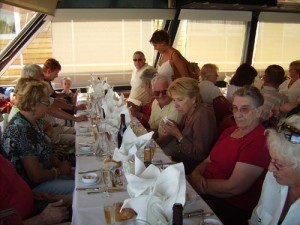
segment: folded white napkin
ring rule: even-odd
[[[185,204],[186,183],[185,176],[184,167],[182,163],[171,165],[161,172],[158,168],[153,165],[151,165],[138,175],[135,175],[127,173],[125,175],[128,183],[127,188],[129,194],[131,198],[125,200],[123,206],[124,207],[129,207],[135,210],[138,214],[137,218],[145,220],[152,225],[161,224],[167,225],[172,217],[172,208],[174,203],[178,203]]]
[[[150,142],[154,132],[152,131],[141,136],[137,137],[133,131],[132,130],[131,126],[128,126],[124,134],[122,143],[119,149],[116,149],[113,156],[114,160],[118,161],[127,162],[134,157],[134,154],[137,154],[139,156],[143,153],[144,149],[145,146]]]

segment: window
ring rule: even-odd
[[[264,71],[269,65],[273,64],[277,64],[281,66],[288,71],[289,63],[295,60],[299,60],[300,44],[300,23],[280,23],[260,22],[259,24],[256,44],[256,48],[254,53],[253,62],[254,67],[258,70]]]
[[[212,63],[218,66],[220,72],[234,72],[239,65],[240,65],[243,52],[243,47],[245,39],[246,27],[246,22],[231,21],[203,20],[199,21],[189,20],[183,20],[180,25],[174,45],[189,61],[197,62],[200,67],[207,63]]]

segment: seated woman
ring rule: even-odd
[[[240,88],[246,85],[251,85],[253,84],[258,73],[257,72],[255,68],[250,65],[246,63],[242,64],[236,69],[236,70],[230,81],[227,90],[226,97],[231,103],[232,101],[234,92]]]
[[[30,188],[25,182],[16,172],[12,164],[8,161],[0,154],[0,200],[0,211],[1,211],[13,208],[18,212],[19,220],[22,220],[23,224],[27,225],[56,224],[70,219],[68,207],[71,207],[72,200],[71,195],[56,196],[48,195],[45,193],[37,193],[33,192]],[[14,217],[9,217],[9,215],[6,219],[7,223],[3,224],[9,224],[8,221],[11,224],[17,225],[16,223],[11,221]],[[46,202],[53,202],[47,205]],[[39,207],[43,205],[43,208]]]
[[[268,151],[266,145],[266,138],[264,134],[265,128],[260,124],[259,120],[264,100],[262,95],[257,88],[250,86],[245,86],[234,93],[233,98],[233,113],[237,126],[227,128],[221,135],[207,159],[197,166],[188,179],[195,190],[199,193],[221,220],[224,224],[233,225],[241,225],[246,224],[251,215],[252,211],[259,199],[262,183],[269,163],[268,158]]]
[[[179,143],[179,152],[174,151],[172,157],[177,161],[184,163],[186,175],[187,174],[191,173],[196,166],[200,163],[208,156],[217,136],[217,131],[215,119],[213,113],[205,107],[201,105],[201,98],[200,98],[198,82],[193,78],[177,78],[168,88],[168,93],[173,100],[176,110],[183,116],[178,127],[173,121],[164,124],[164,132],[175,137]]]
[[[284,123],[279,128],[277,132],[274,130],[269,130],[267,137],[267,142],[271,159],[269,166],[269,171],[266,175],[260,199],[258,204],[254,210],[251,218],[248,224],[255,225],[261,224],[266,225],[280,224],[283,225],[295,225],[300,223],[300,216],[299,212],[300,204],[300,167],[299,169],[300,161],[300,116],[295,115],[286,119]]]
[[[71,180],[69,176],[72,170],[70,163],[67,161],[61,162],[56,157],[51,155],[52,151],[52,146],[50,138],[43,132],[43,124],[42,120],[51,104],[49,97],[52,91],[48,83],[41,81],[34,80],[31,78],[20,78],[17,85],[18,89],[16,97],[17,100],[16,105],[20,110],[12,119],[8,125],[3,135],[3,148],[4,154],[8,160],[10,160],[22,178],[28,183],[30,187],[38,191],[47,192],[51,194],[71,194],[74,189],[74,180]],[[66,176],[64,180],[62,176]]]

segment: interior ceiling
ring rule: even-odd
[[[223,10],[237,10],[241,11],[245,10],[250,11],[261,11],[294,12],[300,13],[300,0],[278,0],[280,1],[264,0],[259,1],[251,0],[210,0],[204,1],[206,0],[176,0],[176,8],[187,9],[200,9]]]

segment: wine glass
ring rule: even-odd
[[[107,169],[103,169],[100,171],[102,178],[102,180],[105,185],[105,190],[103,194],[103,197],[107,198],[111,197],[111,195],[108,190],[108,185],[111,183],[112,179],[112,174],[111,170]]]

